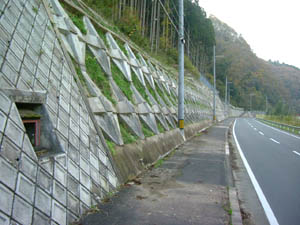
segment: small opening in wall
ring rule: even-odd
[[[35,147],[39,146],[40,142],[40,120],[23,120],[24,125],[26,130],[26,132],[30,140],[31,144]]]
[[[41,117],[42,117],[40,113],[41,104],[34,104],[22,103],[18,103],[16,104],[18,109],[25,128],[27,134],[33,147],[36,149],[40,144],[41,128]]]

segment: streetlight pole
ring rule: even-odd
[[[225,92],[225,112],[227,116],[227,77],[226,75],[226,79]]]
[[[213,47],[213,66],[214,82],[213,98],[213,122],[217,121],[216,120],[216,64],[215,66],[216,62],[215,48],[215,44]]]
[[[179,38],[178,49],[179,53],[178,60],[179,69],[178,88],[178,124],[182,135],[184,136],[184,24],[183,9],[184,5],[183,4],[183,0],[179,0]]]

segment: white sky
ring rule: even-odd
[[[285,63],[296,66],[300,68],[300,0],[200,0],[199,5],[206,11],[208,15],[212,14],[225,23],[234,29],[237,33],[242,34],[243,38],[246,40],[258,57],[268,60],[278,60]]]

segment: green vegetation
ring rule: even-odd
[[[161,105],[160,102],[160,100],[159,102],[156,94],[156,93],[152,88],[148,82],[149,81],[145,80],[146,86],[150,93],[159,105]]]
[[[268,114],[275,115],[294,115],[300,112],[300,94],[299,90],[300,82],[300,70],[292,66],[282,63],[269,61],[269,63],[257,57],[249,45],[242,36],[226,24],[212,16],[211,20],[216,28],[215,31],[217,43],[216,55],[223,55],[225,58],[217,58],[216,63],[217,85],[220,97],[224,99],[225,91],[225,85],[226,75],[231,83],[230,88],[231,103],[250,111],[250,105],[252,105],[251,110],[266,111],[266,98],[267,104]]]
[[[122,33],[138,46],[160,62],[171,66],[176,67],[178,55],[177,46],[178,40],[178,36],[169,19],[161,9],[160,15],[157,19],[157,24],[161,33],[153,33],[154,29],[151,28],[153,19],[150,17],[154,8],[154,4],[160,4],[155,1],[145,1],[146,5],[142,7],[142,1],[137,0],[127,1],[123,3],[119,0],[82,0],[97,13],[105,18],[107,22],[99,21],[107,27],[117,33]],[[212,47],[215,43],[213,26],[205,11],[199,6],[197,2],[190,0],[184,0],[185,17],[186,25],[186,32],[190,34],[188,40],[186,47],[185,67],[189,72],[197,77],[200,75],[197,68],[197,66],[200,70],[199,58],[205,58],[206,63],[201,65],[203,70],[209,67],[212,57]],[[169,0],[163,1],[164,6],[172,18],[177,17],[178,1],[171,4]],[[85,10],[96,19],[89,10]],[[154,38],[151,41],[150,37]]]
[[[87,72],[91,78],[101,90],[104,96],[108,99],[114,104],[116,104],[116,103],[115,99],[113,99],[109,81],[108,76],[106,76],[104,72],[98,63],[96,58],[93,56],[92,52],[88,49],[87,48],[86,55],[86,60],[85,60]]]
[[[150,130],[144,122],[141,122],[142,126],[142,130],[145,136],[146,137],[150,137],[155,135],[155,133]]]
[[[161,121],[157,121],[157,126],[160,133],[164,133],[165,131],[165,130],[161,123],[159,122]]]
[[[161,159],[160,159],[155,163],[154,168],[158,168],[159,167],[163,164],[164,160],[162,157]]]
[[[145,90],[145,88],[137,77],[137,76],[132,70],[132,80],[135,87],[146,101],[150,106],[152,105],[148,96]]]
[[[121,132],[123,139],[124,143],[127,144],[136,142],[139,138],[135,135],[132,134],[132,132],[128,126],[123,122],[119,120],[120,124],[119,122]]]
[[[72,21],[76,26],[82,33],[82,34],[86,35],[87,34],[87,30],[86,30],[82,19],[84,15],[79,12],[75,10],[72,10],[71,7],[69,7],[66,5],[62,3],[61,3],[67,13]]]
[[[283,124],[300,127],[300,119],[299,119],[295,116],[287,116],[279,115],[281,116],[273,115],[257,115],[257,118],[259,118],[272,121]]]
[[[163,91],[159,88],[157,84],[156,83],[156,88],[157,92],[159,95],[163,100],[167,106],[171,106],[169,102],[169,101],[166,100],[165,96],[166,96],[164,92],[163,94]]]
[[[115,145],[114,143],[108,140],[106,140],[107,145],[110,151],[113,156],[116,154]]]
[[[132,102],[133,98],[132,97],[133,94],[131,89],[130,88],[130,82],[128,81],[127,80],[119,69],[115,64],[113,61],[111,64],[112,76],[114,80],[118,86],[122,91],[125,96]]]
[[[87,86],[86,81],[81,71],[81,69],[79,65],[70,54],[70,57],[74,66],[76,73],[77,74],[80,81],[83,86],[85,87]]]

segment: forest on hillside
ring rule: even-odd
[[[177,48],[178,38],[178,0],[100,0],[82,0],[89,6],[101,15],[118,29],[118,30],[126,35],[135,43],[144,50],[159,60],[170,65],[176,65],[178,56]],[[198,1],[190,0],[184,0],[185,40],[185,66],[188,71],[199,77],[199,71],[204,72],[210,68],[212,59],[212,47],[215,43],[215,36],[213,26],[204,9],[199,6]]]
[[[300,113],[300,71],[298,68],[282,63],[263,60],[257,57],[243,37],[230,27],[215,17],[210,17],[214,25],[216,40],[216,46],[217,55],[224,55],[224,58],[218,58],[216,63],[217,87],[220,93],[220,96],[224,98],[225,92],[225,81],[227,76],[229,82],[233,82],[229,85],[232,104],[249,110],[252,102],[252,110],[264,111],[267,109],[270,114],[291,114]]]

